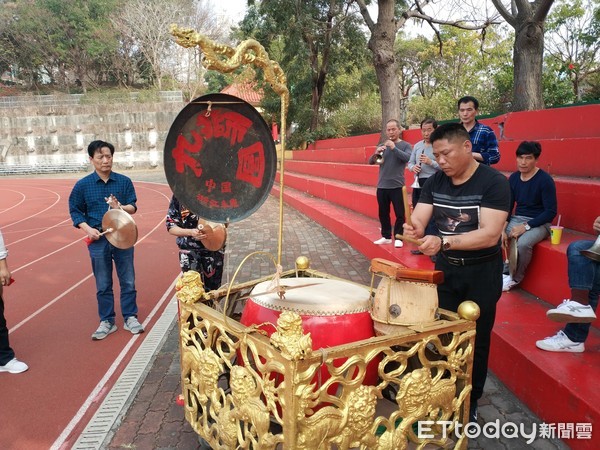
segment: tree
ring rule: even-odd
[[[492,19],[486,18],[480,25],[473,21],[467,22],[463,20],[441,20],[425,13],[424,8],[434,2],[429,0],[415,0],[411,2],[400,0],[378,0],[377,5],[377,21],[374,21],[369,10],[370,0],[355,0],[366,25],[371,33],[367,48],[372,52],[372,58],[379,85],[382,105],[382,131],[387,120],[401,117],[400,105],[401,95],[397,80],[398,66],[394,49],[394,45],[398,31],[404,26],[409,19],[421,20],[426,22],[437,32],[436,24],[442,24],[454,26],[465,29],[484,29],[493,23]]]
[[[586,90],[586,84],[590,76],[600,71],[600,62],[598,58],[600,51],[600,0],[576,0],[562,2],[556,6],[547,21],[547,37],[545,47],[549,58],[555,61],[558,70],[556,74],[557,78],[567,77],[572,84],[574,99],[581,102]]]
[[[396,47],[399,67],[408,67],[415,84],[411,97],[408,115],[409,123],[419,123],[425,116],[432,116],[441,119],[449,119],[456,116],[456,99],[467,93],[475,96],[480,100],[482,113],[502,110],[505,101],[500,90],[496,88],[496,84],[503,75],[510,62],[512,40],[489,29],[484,40],[476,31],[447,26],[441,26],[439,34],[443,43],[443,53],[439,52],[439,43],[434,39],[429,39],[422,36],[412,39],[407,38],[400,34]]]
[[[69,1],[53,0],[42,0],[28,1],[23,0],[12,3],[11,8],[3,8],[10,16],[4,15],[6,27],[2,35],[7,48],[6,53],[12,56],[12,62],[32,84],[36,84],[45,77],[50,83],[56,82],[68,90],[70,85],[78,84],[84,92],[103,58],[109,53],[114,51],[118,45],[109,20],[109,14],[116,4],[116,0],[73,0]]]
[[[198,83],[202,83],[203,73],[200,62],[200,54],[198,49],[185,49],[176,45],[169,31],[170,24],[176,23],[181,26],[190,27],[212,38],[223,37],[219,30],[224,26],[214,19],[215,14],[208,2],[201,0],[128,0],[114,15],[112,20],[123,35],[134,43],[134,48],[138,49],[149,66],[151,70],[150,76],[152,81],[159,90],[163,89],[164,80],[183,83],[189,89],[191,97],[195,95],[198,89]]]
[[[542,76],[544,44],[544,24],[554,0],[491,0],[500,14],[515,31],[515,39],[513,49],[513,58],[514,74],[512,111],[543,109],[544,105],[542,93]]]
[[[257,8],[250,10],[242,26],[242,30],[246,36],[251,36],[271,47],[270,43],[275,41],[282,51],[283,58],[279,61],[288,75],[293,94],[305,89],[309,92],[310,116],[308,127],[311,132],[315,132],[319,126],[323,98],[328,78],[351,70],[356,64],[360,64],[366,40],[360,29],[356,15],[349,8],[353,0],[312,0],[308,1],[286,0],[264,0],[257,3]]]

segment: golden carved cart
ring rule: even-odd
[[[256,294],[256,285],[273,280],[276,286],[272,289],[285,304],[286,291],[279,285],[289,278],[312,279],[335,279],[330,275],[310,269],[307,258],[298,258],[294,270],[280,270],[282,217],[280,196],[280,222],[279,251],[275,275],[228,287],[204,293],[199,274],[187,271],[178,282],[179,318],[183,401],[186,419],[203,440],[214,449],[344,450],[353,448],[391,450],[425,446],[466,448],[467,438],[456,432],[456,425],[467,421],[468,416],[477,308],[467,304],[460,315],[440,309],[434,319],[410,324],[394,323],[395,305],[386,304],[380,317],[375,319],[385,329],[379,335],[340,345],[313,349],[311,336],[304,332],[300,313],[283,308],[270,336],[259,325],[247,326],[232,318],[232,304]],[[265,70],[265,77],[282,99],[281,129],[285,131],[285,115],[288,99],[285,77],[277,64],[269,60],[262,46],[254,41],[245,41],[236,49],[214,43],[192,31],[173,27],[172,31],[181,45],[202,47],[205,67],[227,72],[243,64],[253,63]],[[422,281],[402,280],[374,263],[372,286],[363,286],[371,306],[376,295],[375,278],[387,279],[385,286],[398,282],[411,283],[410,292]],[[191,139],[183,142],[180,150],[189,151],[196,143]],[[394,301],[388,291],[380,288],[387,302]],[[283,157],[280,163],[280,182],[283,190]],[[428,292],[435,292],[430,283],[425,283]],[[285,137],[282,133],[282,156],[285,149]],[[366,375],[374,369],[375,379]],[[214,105],[208,104],[207,117]],[[199,165],[191,168],[201,172]]]

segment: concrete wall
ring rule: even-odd
[[[113,143],[115,147],[115,166],[119,168],[148,168],[162,165],[164,145],[169,129],[176,116],[184,106],[184,102],[128,103],[119,104],[48,106],[44,105],[15,107],[0,109],[0,163],[8,165],[39,165],[80,163],[84,164],[88,163],[87,146],[93,140],[100,139]]]

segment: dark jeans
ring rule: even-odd
[[[5,317],[4,314],[4,303],[1,290],[2,289],[0,286],[0,365],[5,365],[15,357],[14,351],[12,349],[9,344],[9,335]]]
[[[595,242],[582,240],[573,242],[567,248],[568,267],[569,287],[573,289],[584,290],[589,291],[588,297],[590,306],[595,310],[597,309],[598,301],[600,294],[600,263],[594,261],[585,256],[580,254],[580,250],[588,250]],[[576,342],[583,342],[587,339],[591,323],[568,323],[565,328],[564,331],[571,341]]]
[[[125,250],[114,247],[105,237],[91,243],[88,247],[92,265],[92,269],[96,280],[98,310],[101,321],[115,322],[115,316],[113,286],[113,259],[120,286],[120,302],[122,315],[125,320],[131,316],[137,316],[138,309],[136,302],[137,292],[135,288],[134,253],[134,247]]]
[[[403,228],[402,226],[405,220],[405,215],[403,198],[402,193],[402,188],[388,189],[377,188],[377,195],[379,218],[381,226],[381,235],[387,239],[392,239],[392,234],[390,212],[390,203],[392,204],[396,218],[394,226],[394,235],[403,233]]]
[[[456,312],[460,303],[466,300],[476,301],[480,308],[480,316],[476,323],[476,334],[474,356],[471,399],[473,405],[482,395],[487,375],[491,333],[494,324],[496,312],[496,305],[502,293],[502,272],[503,264],[501,252],[498,252],[498,257],[494,260],[467,266],[453,266],[442,256],[438,255],[434,269],[444,271],[444,283],[438,286],[439,307]]]

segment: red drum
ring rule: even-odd
[[[270,281],[260,283],[255,286],[245,306],[240,322],[247,326],[268,322],[275,325],[281,312],[287,310],[296,312],[302,317],[303,333],[311,333],[313,350],[335,346],[370,338],[375,336],[373,321],[370,315],[370,293],[368,288],[347,281],[317,278],[287,278],[279,280],[281,285],[291,287],[285,293],[285,298],[281,300],[276,293],[261,294],[267,291],[271,283]],[[377,371],[378,361],[373,361],[367,368],[363,384],[375,384],[378,378]],[[321,383],[328,375],[326,368],[321,368]],[[275,330],[270,326],[262,327],[270,336]],[[344,359],[339,361],[336,366],[343,364]]]

